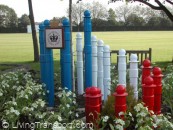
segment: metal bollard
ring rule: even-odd
[[[118,83],[124,85],[126,88],[126,51],[124,49],[120,49],[119,51],[118,60]]]
[[[138,63],[139,61],[137,59],[137,55],[135,54],[131,54],[130,57],[130,62],[129,60],[130,65],[129,74],[130,82],[130,86],[133,87],[134,93],[134,97],[137,101],[138,99]]]
[[[104,96],[103,94],[104,98],[104,101],[107,101],[108,94],[109,96],[111,93],[111,89],[110,91],[111,87],[111,72],[110,68],[111,64],[110,59],[110,46],[106,45],[104,46],[103,59],[103,72],[104,76],[103,77],[104,81],[103,79],[104,89]]]
[[[102,94],[101,93],[101,89],[97,87],[91,87],[87,88],[85,92],[86,92],[84,96],[85,98],[85,108],[86,122],[88,123],[92,123],[90,122],[96,123],[97,118],[98,120],[98,115],[101,111],[102,100],[101,99]]]
[[[97,63],[98,65],[97,60],[97,40],[96,36],[92,36],[91,39],[92,45],[91,43],[92,47],[92,86],[97,86],[97,76],[98,67]]]
[[[77,33],[76,38],[76,44],[77,58],[77,80],[78,94],[81,95],[84,93],[84,89],[83,76],[83,54],[82,39],[82,34],[81,33]]]
[[[153,77],[152,75],[154,82],[154,83],[156,86],[154,92],[154,113],[158,115],[159,114],[161,114],[161,103],[162,89],[162,77],[163,77],[161,69],[158,67],[154,67],[153,70]]]
[[[155,84],[154,86],[154,81],[152,77],[151,76],[147,76],[149,77],[145,78],[143,86],[143,93],[142,91],[143,94],[142,99],[145,104],[145,106],[147,106],[149,110],[152,110],[153,112],[154,108],[154,90],[156,86]]]
[[[124,85],[119,85],[116,87],[116,91],[113,95],[115,96],[115,116],[117,117],[124,118],[123,114],[122,116],[119,116],[119,113],[122,112],[126,112],[127,108],[126,101],[126,95],[127,97],[128,93],[126,93],[126,87],[125,89]]]
[[[149,59],[145,59],[142,64],[142,84],[144,84],[144,81],[146,77],[150,76],[151,72],[151,67],[152,69],[151,63]]]

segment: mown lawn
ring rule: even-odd
[[[118,50],[122,48],[132,50],[148,50],[148,48],[152,48],[152,61],[155,62],[168,62],[172,61],[173,51],[173,31],[124,31],[126,32],[121,31],[119,32],[93,32],[92,34],[97,36],[98,39],[102,39],[103,40],[105,44],[110,45],[111,50]],[[39,69],[39,64],[32,63],[33,59],[33,54],[32,35],[30,34],[0,34],[0,63],[6,63],[10,64],[12,63],[25,64],[29,64],[35,68]],[[59,50],[54,50],[54,58],[55,60],[59,60],[60,55],[59,54]],[[73,35],[74,51],[76,50],[76,31]]]

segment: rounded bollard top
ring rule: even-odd
[[[110,46],[109,45],[105,45],[104,48],[105,53],[106,52],[110,52]]]
[[[97,41],[97,37],[93,35],[91,38],[92,41]]]
[[[49,26],[50,25],[50,21],[49,20],[45,20],[44,23],[45,26]]]
[[[132,62],[136,62],[138,58],[136,54],[131,54],[130,57],[130,61]]]
[[[76,35],[77,38],[82,38],[82,34],[78,32]]]
[[[94,86],[93,85],[90,89],[90,94],[94,96],[100,94],[101,94],[101,89]]]
[[[122,55],[123,57],[126,53],[126,51],[124,49],[120,49],[119,52],[120,57]]]
[[[150,67],[151,63],[149,59],[145,59],[142,64],[143,64],[144,67]]]
[[[122,85],[118,85],[116,88],[116,93],[119,94],[124,94],[126,92],[126,88]]]
[[[161,68],[157,67],[154,67],[153,70],[153,74],[156,75],[161,75],[162,73]]]
[[[85,18],[86,17],[90,17],[90,13],[91,14],[89,10],[86,10],[84,13]]]
[[[85,89],[85,93],[86,95],[90,94],[90,87],[89,87]]]
[[[69,26],[69,20],[66,18],[64,18],[62,24],[63,22],[63,26]]]
[[[103,40],[98,40],[98,46],[103,46],[104,44]]]
[[[42,22],[40,25],[39,23],[39,28],[42,29],[44,29],[44,24]]]
[[[144,84],[147,85],[152,85],[154,82],[153,78],[150,76],[146,77],[144,80]]]

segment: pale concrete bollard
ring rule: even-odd
[[[82,37],[81,33],[77,33],[76,38],[76,44],[77,58],[77,80],[78,94],[80,95],[84,93],[84,89],[83,76],[83,52],[82,41]]]
[[[104,86],[104,101],[107,101],[108,95],[112,94],[111,93],[110,88],[111,90],[111,75],[110,70],[111,72],[110,67],[111,67],[110,56],[110,46],[106,45],[105,47],[104,45],[103,58],[103,70],[104,78],[103,82]]]
[[[137,101],[138,99],[138,62],[140,62],[136,59],[138,58],[136,54],[131,54],[130,57],[130,62],[129,60],[130,65],[129,74],[130,82],[130,86],[133,87],[134,93],[134,97]]]
[[[97,62],[97,40],[96,36],[92,36],[91,38],[92,52],[92,86],[97,86],[97,69],[98,71]]]
[[[126,51],[124,49],[120,49],[119,51],[118,60],[118,83],[126,87]]]
[[[100,88],[103,95],[102,98],[103,101],[104,97],[104,93],[103,78],[103,48],[104,42],[102,40],[98,40],[98,55],[97,53],[98,57],[98,71],[97,75],[98,73],[97,80],[98,78],[97,83],[99,85],[96,85]]]

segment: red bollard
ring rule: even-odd
[[[119,85],[117,86],[115,91],[117,91],[113,94],[115,97],[115,116],[117,117],[121,117],[123,120],[124,116],[122,115],[123,116],[119,116],[119,113],[122,112],[126,112],[127,107],[126,102],[126,97],[128,94],[127,92],[126,94],[126,89],[123,85]]]
[[[95,123],[98,118],[98,115],[101,111],[101,104],[102,106],[101,99],[102,96],[100,88],[94,87],[90,87],[88,88],[87,88],[85,92],[87,93],[83,96],[85,96],[85,109],[86,121],[87,123],[91,123],[91,122]]]
[[[154,108],[154,90],[156,86],[156,85],[153,84],[154,82],[153,78],[151,76],[147,76],[149,77],[145,78],[143,86],[143,93],[142,91],[143,94],[142,99],[145,104],[145,106],[147,106],[149,110],[152,110],[153,112]]]
[[[158,115],[159,114],[161,114],[161,103],[162,89],[162,77],[163,77],[161,69],[158,67],[154,67],[153,70],[153,77],[152,75],[154,82],[154,83],[156,86],[154,92],[154,113]]]
[[[142,84],[144,84],[144,81],[146,77],[150,76],[151,72],[151,67],[152,69],[151,63],[149,59],[145,59],[142,64]]]

